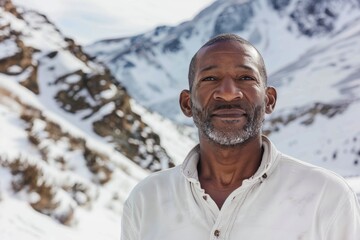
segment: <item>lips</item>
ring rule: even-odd
[[[243,110],[239,108],[230,108],[228,109],[218,109],[213,111],[211,115],[213,117],[223,118],[227,118],[231,119],[244,117],[246,116],[246,112]]]

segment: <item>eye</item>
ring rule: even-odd
[[[216,77],[210,76],[206,77],[205,77],[200,80],[202,81],[216,81]]]
[[[256,81],[256,79],[254,77],[245,75],[246,76],[242,76],[238,77],[238,80],[249,81]]]

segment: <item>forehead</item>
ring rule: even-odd
[[[238,41],[232,40],[223,41],[217,42],[209,46],[204,47],[199,50],[197,54],[197,58],[196,59],[197,65],[201,65],[209,63],[213,60],[224,57],[232,57],[240,61],[244,61],[255,64],[257,66],[259,66],[260,60],[258,52],[251,46],[245,43],[242,43]]]

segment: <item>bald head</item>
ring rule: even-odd
[[[229,34],[222,34],[218,35],[211,39],[202,46],[196,53],[191,60],[189,67],[188,77],[189,87],[190,91],[191,91],[193,84],[195,76],[197,57],[197,55],[201,49],[215,44],[220,42],[235,41],[239,42],[240,43],[251,47],[256,50],[259,56],[259,71],[262,78],[262,80],[265,86],[267,85],[267,75],[264,61],[260,53],[259,52],[251,43],[237,35],[228,33]]]

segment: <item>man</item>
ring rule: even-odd
[[[199,145],[190,151],[183,164],[171,169],[151,175],[136,186],[125,203],[122,221],[122,240],[203,240],[208,239],[245,240],[290,240],[294,239],[319,240],[360,240],[360,208],[356,196],[342,178],[326,170],[300,161],[280,153],[268,139],[260,134],[265,115],[273,112],[276,102],[276,90],[268,86],[264,61],[258,51],[248,42],[234,34],[218,35],[202,46],[192,59],[189,70],[189,90],[182,90],[180,97],[180,107],[185,115],[193,118],[199,133]]]

